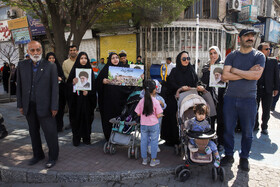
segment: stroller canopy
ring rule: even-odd
[[[185,96],[180,105],[180,112],[179,114],[181,118],[183,118],[184,112],[188,110],[189,108],[193,107],[198,104],[205,104],[207,105],[206,101],[200,96],[195,94],[190,94],[186,96]]]

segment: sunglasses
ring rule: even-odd
[[[180,60],[184,61],[188,60],[189,62],[191,58],[189,57],[184,57]]]
[[[269,48],[264,49],[267,51],[271,49]]]

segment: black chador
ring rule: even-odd
[[[70,73],[68,80],[67,79],[68,92],[70,92],[71,98],[69,104],[69,115],[71,115],[71,121],[73,137],[73,146],[79,146],[82,137],[84,144],[90,144],[91,126],[94,119],[94,110],[96,106],[96,93],[94,85],[95,85],[94,74],[92,70],[88,56],[85,52],[80,52]],[[82,94],[85,91],[77,91],[73,92],[73,79],[77,77],[76,74],[76,68],[82,68],[91,70],[91,83],[92,85],[91,90],[87,90],[88,94],[86,96]],[[80,60],[83,55],[87,56],[87,61],[86,65],[81,65]]]

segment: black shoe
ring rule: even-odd
[[[242,171],[248,171],[246,172],[250,171],[250,166],[248,160],[249,159],[244,158],[240,158],[239,165],[240,169],[244,170]]]
[[[34,165],[39,162],[39,161],[44,159],[45,157],[44,155],[43,157],[39,157],[39,158],[34,157],[28,161],[28,165],[32,166],[33,165]]]
[[[58,133],[63,132],[63,128],[60,128],[58,129],[57,130]]]
[[[268,135],[268,133],[267,129],[265,129],[261,131],[262,134],[267,135]]]
[[[88,138],[83,138],[83,143],[87,145],[90,145],[91,143],[90,139]]]
[[[75,146],[79,146],[80,144],[80,138],[74,137],[73,138],[73,145]]]
[[[50,168],[54,166],[56,163],[56,161],[54,160],[49,160],[45,165],[46,168]]]
[[[226,155],[226,156],[221,159],[221,161],[220,165],[223,166],[224,166],[234,163],[234,159],[233,156]]]
[[[8,132],[7,131],[4,131],[0,132],[0,139],[1,139],[5,138],[8,134]]]

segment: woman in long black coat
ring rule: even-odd
[[[65,77],[62,68],[57,59],[55,53],[51,52],[48,52],[46,56],[46,60],[47,60],[52,63],[55,63],[57,68],[58,77],[59,87],[59,107],[57,115],[56,114],[57,130],[58,132],[62,132],[64,124],[63,120],[65,105],[66,105],[65,90]]]
[[[172,69],[172,70],[167,80],[167,94],[166,101],[167,107],[164,111],[164,116],[162,120],[161,139],[164,139],[166,141],[166,145],[172,146],[179,143],[179,134],[176,115],[177,109],[177,102],[175,98],[175,95],[182,91],[186,91],[193,87],[197,87],[198,77],[194,70],[192,65],[190,64],[190,60],[188,52],[184,51],[179,53],[176,59],[176,67]],[[202,87],[198,87],[198,90],[201,91]]]
[[[111,53],[108,58],[108,62],[107,63],[101,71],[97,78],[97,80],[98,102],[101,116],[103,132],[106,140],[108,141],[109,140],[112,128],[112,124],[108,121],[112,118],[114,118],[120,115],[126,103],[126,101],[133,88],[132,87],[122,86],[111,85],[109,84],[108,75],[109,67],[112,66],[119,67],[123,67],[125,66],[120,63],[118,55],[115,53]]]
[[[96,106],[96,100],[95,81],[94,76],[87,53],[81,51],[78,56],[67,80],[68,91],[71,92],[71,99],[69,109],[69,113],[72,117],[71,116],[71,121],[73,137],[73,146],[79,146],[82,137],[83,143],[87,144],[91,144],[91,129],[92,123],[94,119],[94,110]],[[72,87],[78,83],[78,79],[76,73],[76,68],[90,69],[92,75],[87,79],[91,79],[91,90],[81,90],[77,91]]]

